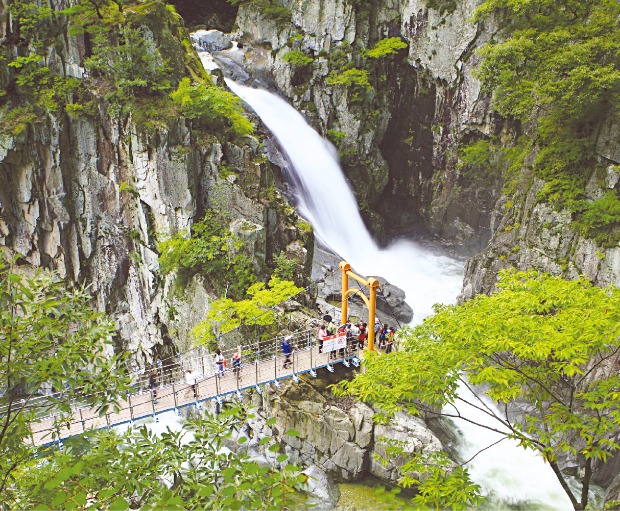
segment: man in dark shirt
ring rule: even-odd
[[[292,364],[291,360],[292,348],[290,342],[290,336],[286,336],[282,342],[282,353],[284,354],[285,358],[283,365],[283,369],[287,368],[288,366]]]

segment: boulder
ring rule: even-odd
[[[407,460],[408,456],[417,453],[430,453],[440,451],[442,447],[440,442],[421,419],[406,414],[401,412],[396,415],[388,425],[375,425],[375,435],[376,441],[372,451],[370,469],[371,474],[392,484],[397,484],[401,476],[400,469]],[[402,456],[391,457],[387,460],[385,445],[385,441],[397,441],[404,448]],[[384,464],[375,459],[377,455],[388,462]]]
[[[191,35],[194,44],[203,50],[211,52],[225,50],[232,47],[233,45],[229,37],[225,34],[217,30],[198,30]]]
[[[320,511],[333,509],[340,497],[340,491],[335,483],[327,475],[324,470],[315,465],[311,465],[302,472],[308,476],[307,486],[308,484],[308,492],[310,496],[307,502],[308,507]]]

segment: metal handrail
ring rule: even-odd
[[[224,395],[255,387],[271,382],[279,386],[278,380],[290,377],[297,378],[298,374],[342,362],[349,366],[347,360],[357,359],[357,351],[349,353],[337,360],[327,360],[321,365],[315,352],[318,348],[318,340],[313,338],[309,330],[291,334],[294,348],[291,359],[292,369],[280,368],[280,363],[286,356],[278,352],[265,354],[260,362],[242,364],[235,384],[228,380],[228,389],[222,388],[223,377],[201,375],[190,381],[182,380],[127,396],[124,406],[117,411],[104,414],[103,418],[87,408],[77,408],[70,417],[61,421],[59,417],[50,416],[51,423],[46,427],[32,432],[32,441],[34,445],[53,442],[94,429],[104,428],[129,422],[152,415],[157,419],[155,415],[166,411],[200,403],[209,399],[217,399]],[[309,353],[309,364],[300,363],[300,358]],[[210,392],[208,387],[215,378],[216,392]],[[193,391],[194,399],[187,399],[187,390]],[[235,370],[228,366],[224,374],[231,374]],[[53,437],[52,441],[43,442],[49,435]],[[259,368],[262,362],[270,362],[265,367]],[[169,403],[159,407],[160,402]],[[35,441],[35,433],[40,441]],[[248,378],[254,372],[254,378]],[[66,431],[63,437],[62,430]]]

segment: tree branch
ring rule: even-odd
[[[576,499],[567,483],[556,462],[549,461],[549,463],[561,485],[563,489],[569,498],[575,510],[581,510],[583,509],[580,504]]]
[[[459,464],[459,466],[463,466],[469,463],[475,459],[478,455],[487,450],[493,447],[503,441],[507,439],[506,435],[495,442],[482,449],[475,453],[472,457],[465,461]]]
[[[511,369],[537,385],[550,395],[553,399],[565,406],[566,406],[565,402],[553,392],[543,383],[538,380],[532,376],[527,374],[514,364],[512,364],[508,361],[504,361],[500,358],[497,363],[506,369]]]

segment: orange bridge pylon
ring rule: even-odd
[[[345,261],[341,261],[339,266],[342,274],[342,303],[341,307],[342,315],[342,323],[347,322],[348,318],[348,297],[352,294],[356,294],[361,297],[368,308],[368,349],[373,351],[374,347],[376,303],[376,297],[377,289],[380,285],[379,281],[373,277],[366,279],[352,272],[350,264]],[[349,288],[349,276],[369,289],[369,298],[359,289]]]

